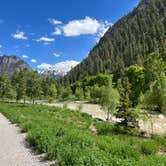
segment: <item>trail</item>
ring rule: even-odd
[[[43,160],[41,156],[33,154],[30,148],[26,147],[25,134],[23,134],[21,133],[19,128],[12,124],[0,113],[0,166],[50,166],[51,164],[51,162],[40,161]]]

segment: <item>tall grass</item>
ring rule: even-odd
[[[99,122],[93,119],[87,114],[74,111],[67,109],[61,109],[56,107],[52,107],[37,105],[27,105],[0,103],[0,111],[13,123],[18,124],[22,131],[27,132],[27,140],[34,148],[38,153],[46,153],[48,158],[48,159],[57,161],[59,165],[66,166],[134,166],[132,165],[139,166],[165,166],[166,160],[166,156],[160,156],[156,154],[160,149],[166,150],[166,140],[160,137],[156,137],[153,139],[146,139],[125,135],[118,134],[113,131],[115,131],[114,126],[106,122]],[[89,127],[93,125],[97,129],[97,133],[92,132]]]

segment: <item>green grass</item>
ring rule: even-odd
[[[34,148],[38,153],[46,153],[48,158],[49,159],[58,161],[59,165],[70,166],[134,166],[165,166],[166,160],[166,155],[158,155],[156,154],[159,150],[166,151],[166,142],[165,138],[159,137],[154,137],[154,139],[145,139],[138,137],[131,136],[127,135],[123,135],[115,133],[115,128],[106,122],[99,122],[93,119],[89,116],[87,114],[60,108],[36,105],[28,105],[14,104],[0,103],[0,110],[12,123],[16,123],[23,130],[21,131],[27,132],[27,139]],[[90,126],[96,127],[98,133],[91,131]]]

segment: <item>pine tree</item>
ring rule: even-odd
[[[131,109],[131,102],[129,98],[129,96],[131,92],[131,86],[129,82],[127,77],[121,78],[123,79],[118,80],[118,88],[120,95],[120,105],[116,115],[116,117],[121,119],[121,120],[118,124],[123,128],[125,132],[132,132],[133,130],[138,128],[138,119],[137,121],[138,116],[134,109]]]

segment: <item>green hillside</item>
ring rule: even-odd
[[[95,75],[101,73],[113,73],[119,76],[124,67],[129,66],[133,64],[143,65],[145,57],[150,53],[158,50],[162,55],[165,61],[166,59],[166,0],[142,0],[138,6],[130,13],[126,16],[121,19],[110,28],[99,42],[91,51],[88,57],[84,60],[77,66],[70,71],[64,78],[64,83],[72,83],[85,77],[91,75]]]

